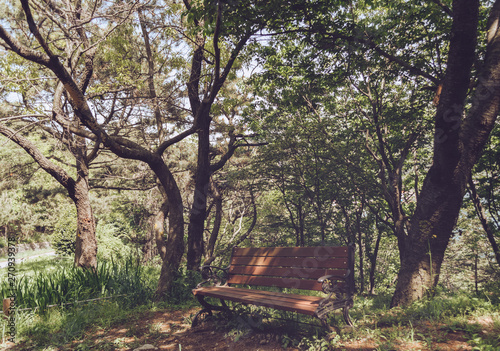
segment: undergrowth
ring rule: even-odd
[[[316,319],[292,313],[236,304],[230,305],[234,313],[229,314],[223,313],[216,314],[210,318],[211,327],[217,330],[224,330],[227,337],[235,341],[259,333],[273,333],[279,337],[283,348],[291,347],[302,350],[318,351],[323,350],[342,350],[351,343],[369,340],[368,345],[375,350],[438,350],[451,339],[457,338],[474,351],[500,351],[500,306],[483,294],[478,296],[464,292],[454,293],[444,292],[434,297],[424,299],[404,308],[390,308],[390,295],[372,296],[368,297],[358,296],[350,313],[356,328],[350,328],[344,324],[341,314],[336,312],[329,322],[338,327],[339,333],[330,333],[324,330]]]
[[[500,308],[497,295],[489,293],[475,294],[464,292],[442,292],[435,296],[423,299],[405,308],[390,308],[390,295],[368,296],[357,296],[350,314],[355,325],[354,329],[344,325],[341,313],[334,313],[329,322],[338,327],[338,333],[327,333],[316,319],[294,313],[230,304],[233,313],[215,313],[211,318],[211,327],[234,341],[248,337],[255,333],[271,333],[280,341],[283,348],[291,347],[302,350],[343,350],[345,345],[368,340],[370,347],[376,350],[404,350],[408,349],[435,350],[450,339],[458,338],[474,351],[500,351]],[[76,340],[83,340],[85,331],[90,327],[103,329],[137,318],[143,313],[173,306],[177,309],[193,305],[191,290],[200,279],[199,274],[181,272],[175,281],[167,299],[162,304],[152,302],[159,275],[159,267],[143,266],[132,260],[101,262],[96,272],[72,268],[71,262],[56,262],[52,260],[19,267],[18,288],[18,311],[16,315],[16,340],[28,349],[34,350],[66,344]],[[0,332],[5,333],[6,320],[2,318],[0,322]],[[2,283],[2,296],[6,296],[6,284]],[[153,328],[151,333],[160,333]]]
[[[160,266],[144,266],[133,260],[100,262],[96,271],[74,268],[69,260],[55,261],[52,257],[34,262],[29,262],[18,266],[15,322],[16,332],[16,342],[23,344],[28,349],[43,349],[49,346],[53,347],[82,338],[86,329],[91,325],[104,328],[127,320],[138,313],[168,306],[182,307],[193,303],[190,292],[195,280],[200,279],[194,274],[180,274],[164,302],[154,303],[154,294],[158,283]],[[0,347],[8,337],[7,319],[3,316],[0,320]],[[10,293],[7,282],[2,280],[0,287],[2,298],[8,297]]]

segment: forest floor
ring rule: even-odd
[[[333,337],[336,341],[322,348],[321,340],[326,337],[316,337],[312,327],[306,334],[295,328],[295,334],[290,334],[290,330],[282,327],[265,327],[258,330],[237,328],[234,322],[224,322],[223,317],[205,321],[195,328],[190,327],[189,321],[200,308],[191,308],[183,310],[148,311],[139,313],[129,318],[106,327],[89,327],[80,340],[52,348],[44,348],[44,350],[134,350],[138,348],[156,350],[218,350],[235,350],[239,351],[254,350],[270,351],[275,350],[415,350],[440,350],[445,351],[474,350],[468,341],[472,338],[470,332],[435,322],[423,321],[414,323],[410,326],[390,325],[360,326],[353,330],[344,329],[337,338]],[[486,319],[479,321],[470,321],[476,326],[475,330],[485,335],[494,331],[493,321]],[[38,346],[26,341],[19,344],[11,344],[8,350],[36,350]],[[310,338],[308,342],[303,341],[308,332]]]

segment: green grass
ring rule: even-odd
[[[368,339],[375,350],[402,350],[413,344],[423,350],[439,349],[439,343],[445,342],[453,335],[460,335],[474,351],[500,350],[500,306],[496,295],[487,292],[480,295],[464,292],[453,293],[441,292],[436,297],[424,299],[404,308],[389,309],[391,295],[369,297],[357,296],[350,314],[355,324],[355,329],[345,327],[340,312],[331,317],[331,322],[339,326],[340,333],[328,335],[316,319],[292,313],[248,306],[233,305],[234,314],[216,313],[212,318],[214,330],[218,332],[222,330],[225,336],[236,341],[254,332],[275,334],[279,337],[283,346],[295,347],[301,350],[318,350],[341,349],[345,344]],[[47,258],[36,261],[29,261],[17,266],[19,308],[31,308],[16,314],[17,339],[29,349],[51,349],[79,339],[85,347],[84,334],[89,327],[105,329],[158,309],[175,305],[178,310],[193,303],[191,289],[200,279],[199,275],[184,272],[176,279],[167,301],[161,304],[152,303],[152,298],[159,276],[159,267],[144,267],[133,261],[100,263],[96,273],[73,268],[71,260],[58,260]],[[66,303],[101,297],[112,298],[61,306]],[[158,335],[158,328],[151,326],[149,334]],[[6,325],[6,320],[0,319],[0,334]],[[116,345],[100,345],[113,350]],[[60,306],[46,308],[54,303]],[[3,269],[0,274],[4,275],[8,272]],[[314,324],[305,326],[302,322]],[[4,282],[2,293],[5,297]]]
[[[451,293],[447,292],[435,297],[419,301],[406,308],[389,309],[391,295],[384,295],[369,297],[357,296],[350,314],[355,324],[354,330],[345,326],[340,313],[336,313],[329,321],[339,326],[340,334],[328,334],[314,318],[287,312],[258,308],[251,306],[231,305],[236,313],[228,315],[223,313],[217,314],[211,317],[214,329],[229,329],[225,335],[236,340],[256,332],[273,333],[279,335],[282,345],[288,347],[295,347],[301,350],[320,350],[343,349],[344,345],[357,341],[370,340],[370,346],[377,350],[403,350],[407,349],[438,350],[440,343],[445,343],[459,334],[474,351],[500,351],[500,306],[488,299],[485,295],[479,296],[467,292]],[[487,325],[481,322],[487,320]]]
[[[151,302],[158,282],[160,270],[160,266],[143,266],[133,260],[104,262],[100,263],[96,272],[74,268],[71,260],[58,260],[53,257],[46,257],[31,261],[27,261],[16,266],[17,293],[16,300],[18,307],[16,311],[16,342],[21,342],[28,349],[51,349],[75,340],[82,340],[84,333],[90,326],[105,328],[117,323],[124,322],[137,317],[138,313],[174,306],[179,309],[193,304],[191,289],[201,278],[196,274],[183,274],[176,279],[167,301],[159,303]],[[6,336],[7,320],[0,317],[0,350],[2,341]],[[8,296],[7,281],[2,279],[0,290],[3,297]],[[7,276],[7,269],[0,269],[0,276]],[[82,301],[97,298],[98,300],[83,302]]]
[[[144,306],[139,306],[124,308],[118,299],[114,300],[103,300],[76,306],[72,308],[52,308],[44,313],[37,313],[33,311],[17,313],[18,323],[16,342],[21,342],[23,345],[23,349],[37,350],[44,349],[48,347],[57,347],[75,340],[80,340],[84,339],[84,334],[88,327],[105,329],[115,324],[125,322],[135,317],[144,310]],[[151,303],[148,308],[152,307]]]
[[[139,265],[131,260],[123,262],[104,262],[99,264],[96,272],[73,267],[72,263],[66,260],[56,261],[52,257],[52,260],[47,259],[24,263],[16,267],[16,277],[17,289],[16,302],[18,309],[33,308],[43,310],[50,305],[59,305],[83,300],[116,295],[127,295],[126,301],[134,305],[139,299],[150,298],[154,291],[158,279],[156,271]],[[7,280],[3,280],[0,289],[2,297],[6,298],[9,294],[8,284]],[[5,268],[0,274],[7,275]]]

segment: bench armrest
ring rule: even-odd
[[[329,294],[325,301],[330,299],[332,295],[338,297],[344,293],[350,295],[349,290],[345,285],[339,285],[336,281],[342,281],[346,284],[348,283],[347,278],[351,275],[351,271],[348,269],[345,275],[327,275],[320,277],[317,281],[322,284],[322,289],[324,293]]]
[[[204,280],[197,285],[197,289],[198,288],[205,284],[211,283],[217,286],[221,285],[225,285],[228,275],[229,266],[224,268],[216,266],[204,265],[200,267],[202,277]]]
[[[349,275],[351,274],[350,270],[347,270],[346,274],[342,276],[338,275],[326,275],[319,278],[317,279],[318,283],[322,283],[327,280],[346,280]]]

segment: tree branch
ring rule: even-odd
[[[40,152],[36,146],[29,140],[20,135],[15,131],[1,124],[0,125],[0,134],[2,134],[17,144],[25,150],[40,166],[43,169],[59,182],[63,186],[68,190],[69,195],[73,198],[75,189],[75,181],[60,167],[54,164]]]
[[[451,17],[453,16],[452,11],[448,6],[444,4],[439,0],[433,0],[433,2],[437,4],[445,13]]]
[[[50,58],[42,53],[27,47],[23,45],[19,42],[13,37],[0,25],[0,38],[7,44],[7,48],[18,54],[20,56],[30,61],[46,66],[48,66]]]

